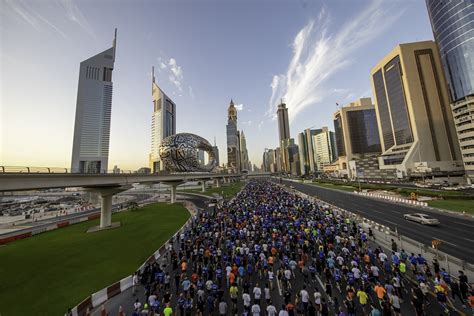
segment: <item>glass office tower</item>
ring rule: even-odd
[[[427,7],[435,39],[440,51],[441,57],[449,87],[451,99],[454,102],[464,98],[469,95],[474,95],[474,0],[453,0],[449,1],[431,0],[426,0]]]

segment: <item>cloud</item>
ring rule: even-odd
[[[258,129],[261,130],[263,126],[264,122],[265,121],[260,121],[258,125]]]
[[[165,63],[161,62],[160,61],[159,65],[161,69],[165,69],[167,66]]]
[[[65,39],[68,39],[67,35],[58,27],[38,12],[30,7],[32,6],[26,4],[22,1],[19,0],[15,1],[6,0],[6,6],[20,17],[24,21],[31,25],[35,30],[40,31],[42,28],[42,23],[46,24],[47,26],[51,28]]]
[[[61,5],[62,5],[66,12],[66,17],[72,22],[76,24],[93,37],[95,38],[96,37],[95,33],[93,29],[79,8],[74,2],[73,0],[60,0]]]
[[[248,126],[252,125],[252,121],[250,120],[242,122],[243,125],[247,125]]]
[[[235,105],[236,110],[238,111],[242,111],[244,109],[244,105],[242,104],[239,104]]]
[[[329,34],[331,22],[330,16],[323,7],[316,20],[311,21],[298,32],[292,44],[293,54],[288,66],[286,74],[274,75],[270,86],[272,91],[266,116],[275,120],[277,105],[281,97],[289,108],[289,117],[291,122],[303,109],[321,102],[332,91],[323,87],[329,77],[351,64],[351,56],[359,49],[377,37],[395,22],[404,11],[399,8],[395,9],[396,4],[378,0],[374,0],[357,15],[346,22],[337,32]]]
[[[177,63],[175,59],[174,58],[170,58],[168,62],[169,70],[170,70],[169,79],[177,88],[179,91],[183,91],[182,90],[183,70],[182,69]]]

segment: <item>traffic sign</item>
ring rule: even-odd
[[[411,200],[417,200],[417,194],[415,192],[411,192],[410,197]]]
[[[437,246],[441,245],[441,240],[435,239],[433,240],[432,241],[432,246],[435,247],[439,247]]]

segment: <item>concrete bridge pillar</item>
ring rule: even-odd
[[[206,188],[206,181],[204,180],[202,180],[202,187],[201,192],[205,192]]]
[[[112,200],[113,196],[119,193],[130,189],[132,186],[122,186],[118,187],[106,187],[84,188],[89,191],[95,194],[100,195],[101,199],[101,204],[100,225],[97,227],[91,227],[89,231],[95,231],[113,227],[118,225],[113,225],[111,220],[112,210]]]
[[[100,224],[100,228],[104,228],[110,226],[111,226],[111,222],[112,204],[112,199],[113,195],[103,195],[102,197],[101,210]]]
[[[216,187],[219,188],[221,187],[221,179],[216,179]]]
[[[185,182],[185,181],[180,180],[178,181],[168,181],[162,182],[170,186],[170,202],[171,204],[176,203],[177,187],[179,185]]]

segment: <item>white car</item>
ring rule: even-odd
[[[425,225],[438,225],[440,224],[439,220],[432,217],[426,214],[420,213],[415,213],[411,214],[405,214],[404,217],[407,220],[413,221]]]

